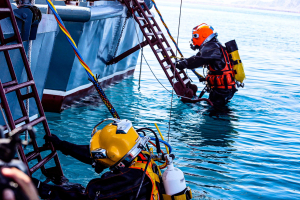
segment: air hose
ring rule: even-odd
[[[159,139],[159,142],[162,143],[168,147],[169,153],[173,152],[172,151],[172,148],[170,144],[167,142],[163,140]],[[156,138],[150,137],[150,140],[156,141]],[[143,137],[145,136],[140,136]]]
[[[147,130],[153,133],[155,136],[154,140],[156,141],[157,148],[156,146],[157,150],[158,155],[159,154],[161,150],[160,145],[159,139],[156,133],[152,129],[148,128],[139,128],[141,129],[137,129],[136,132],[139,132],[137,133],[142,132],[144,131],[142,130]]]

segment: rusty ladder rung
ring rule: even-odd
[[[15,35],[12,35],[14,36],[4,39],[4,44],[5,44],[15,41],[16,39]]]
[[[14,91],[30,86],[34,85],[36,83],[32,80],[30,81],[26,81],[28,82],[21,83],[17,85],[11,86],[7,88],[4,89],[4,90],[6,94],[10,92]]]
[[[168,65],[166,66],[165,67],[166,70],[171,68],[171,65]]]
[[[13,49],[22,48],[23,46],[23,44],[14,44],[10,45],[0,45],[0,51],[13,50]]]
[[[9,125],[11,129],[15,129],[17,125],[21,125],[18,129],[18,133],[15,134],[24,132],[30,126],[32,127],[40,123],[43,123],[43,127],[46,135],[51,135],[50,131],[41,102],[39,98],[38,93],[27,59],[26,54],[13,11],[11,5],[10,0],[1,0],[0,14],[9,13],[9,15],[5,15],[10,19],[13,32],[13,36],[4,39],[4,34],[2,28],[0,28],[0,38],[1,42],[0,47],[0,51],[4,51],[8,69],[12,80],[2,84],[0,79],[0,91],[1,105],[5,113]],[[47,147],[39,147],[35,139],[31,137],[34,150],[27,156],[25,155],[22,146],[17,147],[22,160],[27,166],[30,175],[31,175],[40,168],[44,175],[52,174],[54,168],[55,170],[55,174],[63,178],[63,174],[59,159],[55,150],[51,142],[47,142]],[[19,59],[24,65],[28,82],[18,83],[14,67],[11,60],[10,56],[7,56],[9,50],[13,50],[14,49],[19,49],[20,53]],[[6,94],[15,91],[17,99],[23,116],[15,120],[10,107]],[[39,118],[35,119],[31,121],[27,113],[24,99],[34,98],[37,108]],[[54,158],[55,167],[50,169],[45,169],[45,164]],[[49,150],[52,152],[42,160],[40,152],[45,150]],[[22,94],[20,89],[31,86],[31,92],[23,95]],[[28,162],[34,159],[38,159],[38,162],[30,170]],[[16,44],[7,44],[12,42],[16,42]]]
[[[34,93],[32,92],[27,94],[21,95],[21,99],[24,100],[31,98],[34,98]]]
[[[57,152],[53,152],[51,153],[43,159],[38,163],[31,168],[30,170],[31,174],[38,170],[40,167],[41,166],[43,166],[47,163],[58,154],[55,153]]]
[[[38,158],[40,155],[40,153],[38,152],[32,152],[27,156],[26,157],[27,161],[29,162],[33,160]]]
[[[157,49],[156,52],[158,53],[163,52],[163,49]],[[169,51],[173,49],[170,47],[165,48],[166,51]]]
[[[9,12],[12,11],[8,8],[0,8],[0,12]]]
[[[138,20],[147,20],[143,17],[137,17]]]
[[[181,96],[184,96],[188,89],[189,88],[185,85],[189,82],[183,80],[177,70],[178,69],[172,70],[173,75],[170,79],[170,75],[166,71],[166,69],[170,69],[173,65],[173,61],[172,58],[176,56],[161,30],[154,17],[144,1],[140,0],[124,0],[126,7],[130,10],[137,11],[133,13],[134,19],[138,24],[142,32],[148,43],[155,55],[157,59],[167,76],[176,93]],[[174,86],[172,81],[173,77],[181,84]],[[166,57],[161,60],[159,55],[159,53]],[[157,40],[151,44],[151,37]],[[181,72],[184,76],[182,77],[186,78],[187,76],[185,72]],[[156,44],[159,48],[153,48]],[[167,47],[166,47],[161,43],[165,43]],[[167,61],[167,66],[163,63]],[[161,35],[161,38],[158,38],[158,35]],[[168,52],[172,55],[166,54]]]
[[[5,88],[11,86],[13,86],[19,83],[18,82],[17,80],[12,80],[14,81],[8,81],[10,82],[3,83],[3,87]]]
[[[26,121],[27,120],[29,120],[29,117],[28,116],[24,116],[20,118],[16,120],[15,119],[15,123],[16,125]]]
[[[191,81],[189,80],[191,79],[186,78],[188,79],[186,79],[183,81],[185,85],[186,84]]]

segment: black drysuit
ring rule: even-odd
[[[181,69],[193,69],[201,67],[203,67],[203,65],[209,65],[211,66],[213,70],[220,71],[225,68],[226,65],[224,56],[221,49],[221,45],[216,38],[215,38],[210,41],[202,46],[199,50],[199,51],[196,55],[189,58],[181,61],[176,64],[176,68]],[[223,89],[215,88],[210,91],[209,99],[212,101],[215,106],[222,106],[226,104],[233,96],[234,94],[237,90],[236,88],[230,89]]]
[[[89,183],[86,188],[85,188],[79,184],[66,184],[61,186],[51,185],[43,183],[39,183],[38,180],[33,178],[33,182],[38,186],[39,185],[38,191],[41,198],[46,199],[46,198],[58,200],[62,199],[83,200],[97,199],[106,200],[112,200],[116,199],[121,200],[127,200],[135,199],[138,189],[142,180],[143,171],[141,170],[125,167],[120,169],[104,173],[100,178],[92,179]],[[50,136],[46,136],[45,140],[50,140],[58,151],[59,149],[63,154],[71,156],[84,163],[88,164],[92,164],[93,160],[90,156],[89,145],[78,145],[70,143],[66,141],[62,141],[55,135]],[[151,195],[152,186],[151,181],[147,175],[145,178],[138,199],[146,200],[150,199]],[[99,172],[102,171],[101,167],[97,166]]]

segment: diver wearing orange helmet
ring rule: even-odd
[[[198,49],[199,51],[196,55],[191,57],[187,59],[181,60],[176,64],[176,68],[181,70],[186,68],[189,69],[194,69],[200,67],[207,66],[208,70],[208,75],[204,78],[200,78],[200,82],[207,81],[208,90],[210,93],[209,98],[215,106],[221,106],[226,104],[234,95],[237,90],[235,86],[234,71],[227,51],[225,47],[223,47],[217,39],[218,34],[214,30],[212,27],[204,23],[203,23],[193,29],[193,36],[192,40],[191,49],[196,50]]]

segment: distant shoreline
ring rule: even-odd
[[[236,5],[220,3],[216,3],[202,2],[196,2],[192,0],[187,0],[186,3],[197,4],[209,5],[214,6],[221,6],[237,8],[245,8],[252,9],[263,10],[276,11],[283,12],[296,13],[300,13],[300,9],[299,11],[295,11],[286,9],[272,8],[261,7],[261,8],[256,6],[242,5]],[[168,0],[166,1],[170,1],[174,2],[173,0]],[[176,0],[179,1],[181,0]]]

